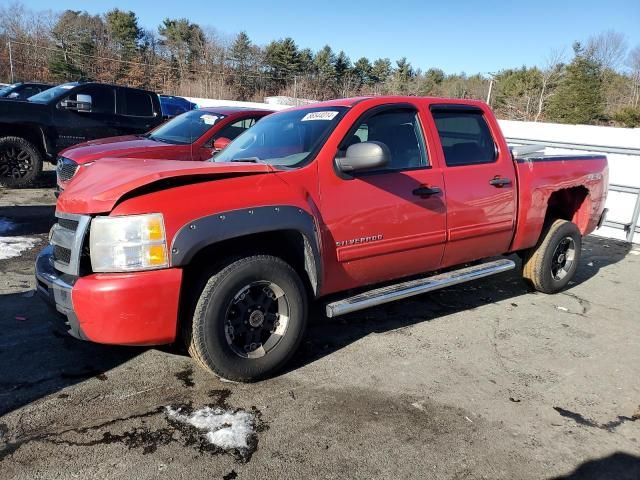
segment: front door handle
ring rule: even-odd
[[[489,183],[497,188],[501,188],[508,185],[511,185],[512,183],[511,179],[510,179],[497,176],[495,177],[489,181]]]
[[[443,191],[438,187],[430,187],[425,185],[421,185],[421,186],[417,188],[412,191],[413,195],[418,196],[423,198],[438,194],[439,194]]]

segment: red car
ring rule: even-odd
[[[248,382],[270,375],[290,359],[304,336],[310,301],[333,295],[326,305],[327,317],[337,316],[513,269],[517,262],[497,255],[516,253],[522,258],[524,278],[538,291],[551,294],[567,288],[579,265],[582,238],[603,222],[608,180],[606,156],[543,156],[527,147],[510,149],[488,105],[478,101],[412,97],[377,97],[335,100],[274,113],[241,135],[209,163],[119,159],[98,162],[75,180],[59,198],[49,246],[39,256],[36,263],[37,290],[65,315],[72,336],[109,344],[166,344],[182,338],[196,362],[226,378]]]
[[[102,158],[109,157],[146,158],[172,160],[191,160],[202,161],[210,158],[248,128],[254,125],[258,120],[272,112],[267,110],[247,109],[236,107],[214,107],[190,111],[173,118],[144,135],[132,135],[104,138],[83,143],[63,150],[58,156],[56,173],[58,188],[64,190],[73,177],[85,167]]]

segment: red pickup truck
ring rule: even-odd
[[[175,117],[143,135],[118,136],[94,140],[70,147],[59,153],[56,166],[57,185],[60,191],[64,190],[70,181],[86,167],[92,165],[95,161],[105,157],[147,158],[173,160],[206,160],[222,149],[232,140],[273,111],[235,107],[207,107],[187,112]]]
[[[607,158],[600,156],[540,156],[509,148],[490,109],[483,102],[419,97],[379,97],[334,100],[271,114],[240,136],[209,163],[122,159],[98,162],[75,180],[59,198],[50,244],[36,261],[37,289],[65,315],[72,336],[101,343],[143,345],[166,344],[183,338],[195,360],[224,378],[249,382],[272,374],[292,356],[305,333],[309,301],[341,292],[343,298],[326,303],[326,315],[332,317],[512,269],[517,263],[497,255],[517,253],[523,258],[523,276],[540,292],[553,293],[565,288],[579,264],[582,237],[595,229],[603,219],[608,180]]]

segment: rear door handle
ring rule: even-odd
[[[440,194],[442,192],[440,188],[438,187],[431,187],[424,185],[422,185],[412,191],[413,195],[421,197],[428,197],[434,195]]]
[[[497,176],[495,177],[489,181],[489,183],[497,188],[502,188],[502,187],[507,185],[511,185],[512,183],[511,179],[510,179]]]

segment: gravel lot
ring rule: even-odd
[[[44,245],[54,212],[51,171],[40,188],[0,192],[0,216],[13,222],[14,229],[1,235],[37,238],[37,245],[15,258],[0,260],[0,478],[38,479],[107,478],[247,479],[276,478],[438,478],[535,479],[545,478],[640,479],[640,249],[593,237],[586,238],[579,274],[569,290],[553,297],[530,292],[516,271],[334,320],[323,318],[318,304],[306,342],[288,370],[276,378],[253,385],[224,382],[197,368],[178,348],[146,349],[103,346],[77,341],[59,332],[56,316],[34,295],[33,263],[37,251]],[[167,405],[187,414],[207,406],[233,414],[246,412],[253,430],[245,447],[226,449],[209,444],[202,431],[167,414]]]

